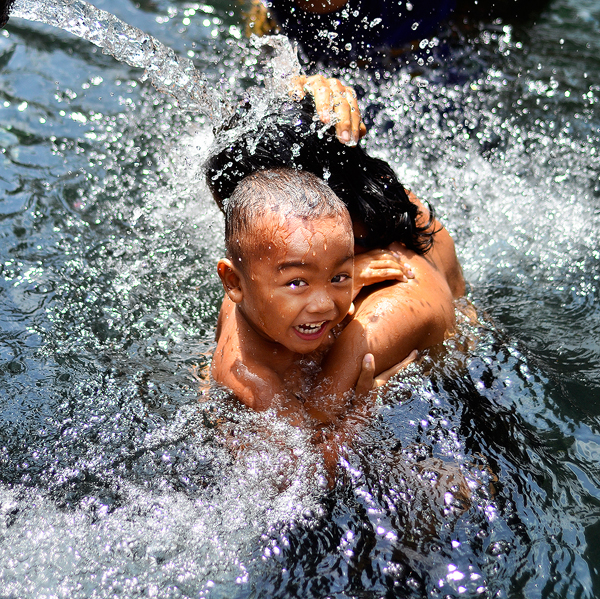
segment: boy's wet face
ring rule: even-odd
[[[353,235],[349,218],[342,215],[311,220],[285,217],[268,211],[262,218],[255,235],[244,244],[244,266],[241,276],[243,299],[239,307],[252,328],[266,339],[276,342],[297,353],[308,353],[317,349],[326,338],[329,331],[347,315],[352,299],[353,251]]]

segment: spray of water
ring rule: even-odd
[[[204,74],[197,70],[191,60],[177,55],[174,51],[150,35],[122,21],[110,13],[99,9],[84,0],[59,0],[52,2],[33,0],[16,0],[9,16],[41,22],[65,30],[102,48],[103,52],[134,67],[144,69],[142,81],[148,79],[157,90],[175,97],[180,109],[203,114],[208,117],[214,130],[219,130],[229,121],[235,112],[234,103],[225,91],[211,88]],[[261,121],[271,99],[286,97],[290,86],[290,80],[302,72],[296,50],[285,36],[276,35],[263,38],[252,36],[252,46],[268,55],[263,65],[267,75],[264,81],[265,89],[254,89],[247,93],[252,109],[241,121],[235,129],[234,135],[240,135],[247,131],[249,123]]]
[[[210,88],[204,75],[196,69],[191,60],[179,56],[170,48],[148,34],[123,22],[110,13],[101,10],[82,0],[60,0],[49,2],[40,2],[33,0],[17,0],[10,13],[11,17],[18,17],[41,22],[63,29],[102,48],[103,52],[134,67],[144,69],[142,80],[149,79],[157,90],[174,96],[181,109],[205,114],[215,126],[230,114],[230,104],[225,96]]]
[[[220,215],[195,175],[213,135],[204,120],[177,114],[171,104],[121,86],[122,71],[82,53],[57,51],[52,37],[21,54],[11,48],[32,38],[26,25],[0,37],[2,59],[1,200],[0,434],[0,595],[15,597],[322,597],[327,595],[595,597],[593,578],[598,562],[598,430],[594,403],[598,366],[598,142],[598,22],[576,16],[591,0],[559,0],[534,42],[485,41],[461,55],[468,80],[444,82],[439,70],[412,78],[405,68],[367,83],[365,72],[355,71],[366,106],[378,109],[368,142],[370,150],[395,163],[401,179],[434,205],[456,237],[475,301],[508,329],[508,335],[490,326],[461,325],[461,337],[447,342],[450,355],[408,370],[381,400],[380,414],[351,449],[341,470],[339,487],[328,494],[317,484],[320,465],[305,435],[268,415],[235,410],[220,396],[201,406],[188,367],[211,345],[221,291],[212,266],[223,250]],[[396,464],[421,462],[431,455],[458,463],[471,478],[481,481],[468,511],[449,522],[427,511],[427,502]],[[219,79],[224,64],[242,95],[245,79],[260,79],[257,55],[224,28],[194,61],[211,82]],[[102,101],[78,88],[86,71],[103,77]],[[57,95],[53,77],[41,68],[61,56],[60,86],[74,93]],[[184,4],[165,1],[147,10],[157,13],[167,6],[182,13]],[[112,102],[119,95],[133,100],[135,110]],[[181,34],[186,44],[196,41],[199,27]],[[554,41],[564,36],[566,42],[558,60]],[[226,16],[225,0],[215,3],[216,15]]]

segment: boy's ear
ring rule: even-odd
[[[217,271],[224,287],[226,293],[234,303],[240,303],[244,297],[240,283],[240,274],[229,259],[219,259],[217,267]]]

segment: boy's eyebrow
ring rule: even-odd
[[[307,266],[306,262],[299,260],[289,261],[280,263],[277,268],[280,272],[287,269],[294,268],[304,268]],[[349,260],[354,259],[354,253],[349,253],[344,257],[340,260],[338,264],[343,264]]]
[[[293,268],[301,268],[306,266],[306,263],[302,261],[287,261],[289,262],[284,262],[278,265],[278,271],[282,271],[286,269]]]

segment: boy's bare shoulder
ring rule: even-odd
[[[268,360],[259,352],[247,347],[244,338],[240,334],[235,324],[235,320],[233,316],[234,306],[231,302],[224,300],[219,318],[219,326],[217,344],[211,366],[211,374],[214,381],[230,389],[240,401],[250,408],[261,411],[272,407],[274,397],[283,390],[280,377],[269,365]]]
[[[211,374],[214,381],[230,389],[239,400],[250,408],[260,411],[268,409],[272,406],[274,396],[281,391],[281,382],[277,373],[261,360],[242,352],[242,348],[231,339],[227,339],[227,335],[222,335],[213,356],[211,367]]]

